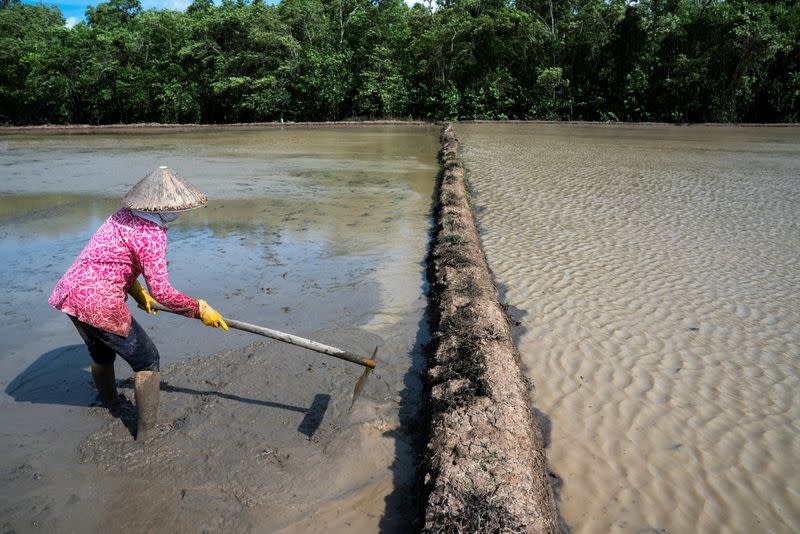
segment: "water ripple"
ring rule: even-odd
[[[641,531],[694,532],[795,532],[800,530],[800,439],[800,405],[793,396],[800,385],[800,262],[800,140],[795,129],[628,127],[560,125],[480,125],[458,125],[475,197],[486,254],[497,280],[507,287],[506,299],[524,312],[520,348],[526,369],[536,386],[535,403],[552,421],[551,463],[564,482],[560,509],[576,532]]]

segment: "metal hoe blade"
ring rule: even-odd
[[[374,368],[375,367],[366,367],[356,383],[353,395],[351,404],[349,410],[351,410],[356,401],[360,395],[367,378]],[[377,345],[370,359],[374,362],[376,358],[378,348]]]

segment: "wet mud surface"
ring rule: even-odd
[[[415,476],[415,422],[421,396],[422,347],[428,339],[424,271],[438,130],[426,127],[366,126],[339,130],[328,128],[132,133],[105,135],[16,135],[0,139],[0,171],[5,179],[0,194],[0,247],[8,288],[0,297],[0,387],[0,448],[0,527],[5,532],[108,532],[178,531],[195,532],[406,532],[413,522],[411,487]],[[119,359],[115,365],[120,389],[127,399],[113,413],[99,407],[88,370],[89,356],[68,320],[45,304],[50,290],[129,186],[165,157],[210,197],[209,207],[186,214],[168,231],[170,283],[191,296],[205,298],[226,316],[295,334],[368,356],[379,345],[378,365],[350,413],[352,389],[363,368],[333,358],[241,332],[210,329],[195,321],[165,313],[148,317],[131,305],[132,312],[160,349],[163,375],[159,438],[150,448],[138,447],[129,433],[135,411],[128,367]]]
[[[136,501],[125,504],[133,511],[140,506],[145,508],[152,495],[131,496],[125,488],[128,481],[150,482],[155,486],[169,480],[161,506],[172,510],[172,527],[181,531],[225,530],[240,531],[250,524],[272,531],[301,520],[357,487],[361,491],[374,483],[381,468],[374,460],[395,452],[384,434],[399,423],[371,417],[377,403],[394,395],[378,371],[372,375],[367,393],[349,413],[350,395],[360,369],[344,366],[298,348],[281,346],[278,342],[257,343],[246,348],[180,362],[167,367],[162,374],[162,405],[157,440],[143,446],[131,440],[135,417],[130,380],[119,383],[126,400],[110,411],[97,406],[90,412],[104,423],[79,446],[79,463],[95,465],[100,472],[115,476],[111,491],[121,491],[116,499]],[[356,330],[315,333],[314,337],[332,344],[348,344],[361,354],[385,343],[378,336]],[[131,533],[164,529],[164,515],[150,516],[143,514],[124,527]],[[370,451],[366,443],[383,442],[384,451]]]
[[[50,422],[52,431],[35,433],[33,447],[41,450],[15,465],[5,463],[2,514],[6,531],[27,532],[40,528],[52,531],[105,531],[104,524],[113,523],[118,532],[260,532],[345,531],[349,530],[403,532],[410,528],[414,471],[414,437],[401,422],[398,406],[412,402],[396,380],[400,371],[388,363],[372,373],[357,403],[350,409],[353,388],[362,368],[273,340],[207,356],[185,359],[162,368],[161,401],[157,438],[144,446],[133,440],[136,418],[131,378],[117,381],[122,400],[111,410],[101,407],[96,399],[77,410],[96,426],[57,462],[52,451],[61,447],[56,423]],[[339,329],[311,333],[314,339],[335,346],[345,346],[359,354],[370,354],[377,345],[386,357],[399,347],[366,330]],[[92,390],[88,373],[82,377],[81,390]],[[75,435],[75,428],[64,428],[64,435]]]

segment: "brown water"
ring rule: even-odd
[[[797,401],[800,371],[800,129],[786,128],[461,124],[455,130],[463,142],[488,260],[517,321],[522,357],[535,386],[535,405],[551,420],[549,460],[562,481],[560,510],[575,532],[798,532],[800,526],[800,405]]]
[[[94,134],[0,135],[0,254],[4,284],[0,297],[0,478],[0,525],[4,530],[107,531],[110,524],[123,531],[300,531],[321,526],[330,531],[405,531],[411,518],[409,489],[413,476],[411,436],[406,424],[417,408],[422,344],[428,336],[425,326],[424,261],[438,145],[435,127],[367,126],[355,128],[160,130]],[[151,317],[132,311],[160,348],[163,371],[160,445],[146,452],[134,446],[128,429],[133,409],[115,417],[90,405],[95,397],[88,372],[89,357],[72,325],[46,303],[53,286],[126,191],[152,168],[164,164],[180,171],[211,198],[208,207],[188,213],[170,228],[168,257],[171,283],[186,294],[205,299],[223,315],[321,340],[364,355],[379,344],[379,365],[352,412],[347,410],[360,367],[240,332],[225,333],[167,313]],[[118,379],[131,375],[126,363],[116,364]],[[130,385],[120,384],[130,399]]]

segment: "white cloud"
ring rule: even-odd
[[[144,9],[166,9],[178,11],[183,11],[191,4],[191,0],[145,0],[141,2]]]
[[[82,20],[75,16],[66,18],[65,22],[65,26],[70,29]]]
[[[434,11],[436,11],[437,7],[435,0],[404,0],[406,4],[410,7],[412,7],[416,4],[422,4],[423,6],[430,7]]]

